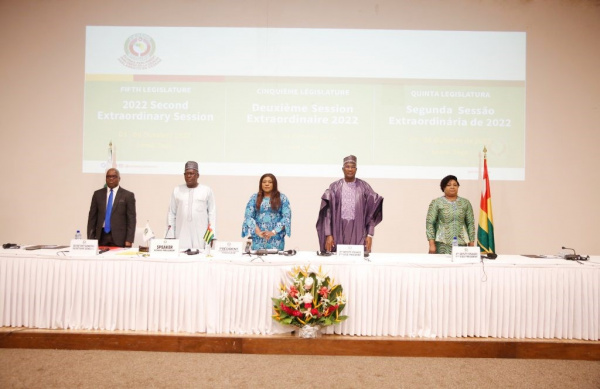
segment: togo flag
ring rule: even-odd
[[[209,224],[204,235],[203,239],[208,245],[214,238],[214,233],[210,225],[211,224]]]
[[[487,164],[486,150],[484,147],[484,161],[483,178],[485,185],[484,191],[481,195],[479,222],[478,229],[478,242],[481,252],[488,253],[495,253],[494,229],[493,224],[493,216],[491,198],[490,185]]]

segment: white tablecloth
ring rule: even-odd
[[[245,334],[274,334],[292,330],[273,321],[271,297],[279,295],[279,286],[293,266],[310,264],[316,271],[319,265],[344,288],[348,303],[344,312],[350,318],[341,324],[327,329],[328,333],[369,336],[545,338],[598,340],[600,336],[600,257],[581,263],[550,258],[533,259],[521,256],[499,256],[497,260],[480,263],[452,263],[449,256],[410,254],[371,254],[371,261],[316,256],[311,253],[300,253],[294,257],[268,256],[266,261],[218,257],[182,256],[178,259],[152,259],[112,252],[91,258],[72,258],[58,255],[54,250],[27,251],[23,250],[0,250],[0,325],[16,327],[78,329],[124,330]]]

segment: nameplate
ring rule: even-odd
[[[457,246],[452,248],[452,261],[465,263],[469,263],[474,262],[472,263],[480,262],[481,259],[480,254],[480,247],[461,246]]]
[[[98,240],[76,239],[71,240],[69,254],[71,256],[94,256],[98,255]]]
[[[242,242],[233,242],[223,241],[217,240],[215,243],[215,247],[212,252],[218,252],[218,255],[241,257],[243,252],[242,251],[242,246],[243,246]]]
[[[155,239],[150,240],[150,246],[149,253],[150,257],[171,258],[175,258],[179,257],[179,239]]]
[[[336,250],[338,256],[346,257],[363,258],[364,256],[364,246],[362,245],[337,245]]]

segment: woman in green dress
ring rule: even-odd
[[[475,246],[475,233],[473,209],[471,203],[466,199],[458,196],[458,190],[460,185],[456,176],[448,175],[441,180],[440,186],[445,195],[431,201],[428,211],[426,221],[426,233],[429,244],[429,254],[451,254],[452,250],[452,243],[455,236],[459,246]]]

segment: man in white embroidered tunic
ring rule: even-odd
[[[185,169],[184,176],[186,184],[175,187],[172,193],[168,215],[168,229],[167,238],[176,238],[180,240],[180,248],[185,249],[189,248],[200,249],[204,248],[205,243],[203,237],[209,224],[214,233],[216,239],[217,234],[216,229],[216,207],[212,190],[207,186],[198,183],[199,173],[197,162],[189,161],[185,165]]]

